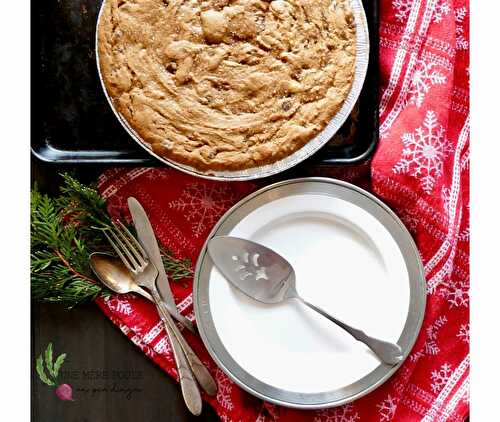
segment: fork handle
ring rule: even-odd
[[[206,367],[201,361],[186,341],[182,334],[173,320],[170,314],[166,311],[164,307],[159,308],[161,318],[168,327],[167,330],[171,330],[176,339],[179,343],[185,355],[189,365],[196,379],[205,392],[210,396],[215,396],[217,393],[217,385],[214,379]]]
[[[171,309],[169,308],[164,300],[161,300],[161,307],[186,328],[194,334],[199,335],[196,328],[190,320],[178,312],[171,312]],[[151,301],[154,302],[152,296],[145,289],[138,285],[133,285],[133,291],[138,294]]]
[[[172,349],[174,358],[177,368],[182,392],[186,405],[192,414],[197,416],[201,414],[202,408],[202,402],[200,392],[184,353],[177,339],[173,334],[168,323],[162,317]],[[151,289],[151,293],[161,317],[163,312],[161,305],[160,306],[161,300],[158,293],[155,289]]]
[[[161,307],[169,313],[172,318],[174,318],[180,323],[187,329],[191,332],[196,335],[199,335],[196,328],[190,320],[178,312],[170,312],[169,308],[164,300],[163,299],[161,303]]]

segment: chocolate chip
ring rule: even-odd
[[[172,74],[174,74],[176,72],[177,68],[177,63],[175,62],[169,62],[165,67],[168,72]]]
[[[284,101],[286,102],[283,102],[281,106],[282,108],[285,112],[290,110],[291,106],[291,103],[288,101]]]

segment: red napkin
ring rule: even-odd
[[[369,189],[389,205],[400,217],[414,236],[424,262],[427,282],[428,302],[423,327],[410,356],[392,378],[369,395],[342,407],[319,411],[298,411],[268,404],[246,393],[228,379],[209,357],[200,339],[183,330],[186,338],[217,379],[219,390],[216,398],[206,398],[224,421],[296,422],[417,421],[462,421],[469,411],[469,167],[468,2],[461,0],[382,0],[380,33],[381,53],[381,112],[380,144],[371,164],[343,169],[319,170],[320,174],[344,179]],[[178,257],[190,257],[194,262],[209,231],[226,209],[258,187],[254,182],[210,182],[188,176],[168,168],[156,169],[112,169],[100,177],[99,186],[113,216],[129,219],[126,198],[133,195],[142,203],[162,244],[172,249]],[[126,295],[98,301],[99,306],[123,332],[166,372],[177,378],[170,347],[154,306],[139,297]],[[192,287],[171,283],[177,305],[183,314],[193,319]]]

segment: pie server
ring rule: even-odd
[[[208,252],[215,265],[232,284],[246,295],[262,303],[273,304],[279,303],[289,299],[296,299],[322,315],[342,328],[350,334],[357,340],[368,346],[377,356],[383,362],[390,365],[396,365],[404,358],[400,345],[374,338],[366,334],[361,330],[354,328],[332,316],[320,308],[308,302],[299,296],[295,287],[295,272],[291,264],[276,252],[260,244],[247,240],[229,236],[219,236],[211,239],[208,243]]]

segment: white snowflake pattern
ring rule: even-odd
[[[461,339],[464,342],[468,344],[470,343],[470,325],[468,322],[467,324],[463,324],[461,325],[457,334],[457,337]]]
[[[219,404],[224,410],[229,411],[233,410],[234,406],[231,396],[233,385],[229,378],[219,369],[217,369],[216,374],[216,379],[218,388],[217,393],[216,399]]]
[[[390,395],[376,406],[379,410],[380,418],[380,422],[387,422],[392,420],[395,414],[398,400]]]
[[[469,170],[470,162],[470,153],[469,148],[463,155],[461,159],[460,166],[461,171]]]
[[[139,335],[135,335],[130,338],[130,339],[134,344],[140,348],[142,352],[146,354],[146,356],[153,357],[154,353],[152,349],[143,343],[141,338]]]
[[[317,414],[314,419],[314,422],[355,422],[360,420],[360,416],[355,410],[353,404],[349,404],[336,408],[325,409],[317,412]]]
[[[448,321],[446,316],[439,316],[426,330],[426,340],[422,349],[415,353],[411,355],[410,360],[414,362],[418,360],[424,356],[435,356],[440,352],[440,348],[437,342],[438,333],[441,329]]]
[[[448,381],[452,373],[451,366],[447,363],[441,365],[440,370],[433,370],[431,373],[431,379],[432,381],[431,386],[432,392],[436,393],[440,392],[444,387]]]
[[[470,229],[471,228],[467,227],[459,233],[458,238],[459,241],[465,242],[469,242],[470,240]]]
[[[443,161],[452,151],[451,144],[445,136],[445,129],[438,121],[434,111],[428,110],[422,125],[416,129],[414,133],[404,133],[401,137],[404,146],[401,159],[393,168],[394,173],[399,174],[403,174],[408,173],[420,181],[422,188],[426,193],[430,194],[432,190],[437,177],[441,176],[443,172]]]
[[[466,281],[456,281],[450,280],[442,283],[439,287],[438,294],[446,299],[450,307],[450,308],[459,307],[463,307],[468,308],[469,304],[469,283]]]
[[[414,209],[408,208],[402,208],[399,213],[399,216],[409,231],[414,234],[417,232],[418,227],[420,223],[420,219],[417,213]]]
[[[170,174],[164,169],[156,168],[153,168],[149,169],[145,176],[147,179],[152,180],[165,180],[170,179]]]
[[[171,347],[170,342],[167,336],[162,336],[162,338],[155,344],[153,348],[155,352],[159,354],[163,354],[167,355],[167,354],[171,353]]]
[[[433,16],[433,22],[438,23],[440,23],[443,19],[443,17],[449,14],[451,10],[450,4],[449,4],[448,0],[441,0],[443,1],[438,1],[435,7],[434,13]]]
[[[131,327],[127,327],[129,331],[130,333],[130,331],[137,334],[137,335],[141,335],[142,333],[143,327],[138,325],[132,325]]]
[[[426,95],[434,85],[438,85],[446,83],[447,79],[446,76],[437,69],[436,70],[437,64],[420,59],[418,61],[408,93],[408,100],[409,104],[413,104],[420,108],[423,104]]]
[[[112,296],[108,298],[105,301],[109,309],[115,312],[117,312],[127,316],[131,314],[132,312],[132,308],[130,304],[127,299],[123,299],[116,296]]]
[[[465,37],[464,22],[467,15],[467,8],[465,6],[455,9],[455,22],[456,44],[456,50],[467,50],[469,47],[469,43]]]
[[[393,0],[392,5],[395,10],[395,16],[398,21],[403,22],[408,19],[414,2],[414,0]],[[448,0],[438,0],[434,10],[433,21],[437,23],[441,22],[444,16],[448,14],[451,10],[451,8]]]
[[[398,21],[403,22],[409,17],[410,13],[414,0],[393,0],[392,3],[393,8],[397,10],[396,11],[395,16]]]
[[[235,202],[235,196],[228,185],[219,185],[194,183],[187,186],[179,198],[170,202],[168,207],[184,212],[187,220],[192,223],[192,229],[195,237],[200,237],[207,229],[211,229],[218,219],[227,208]]]

